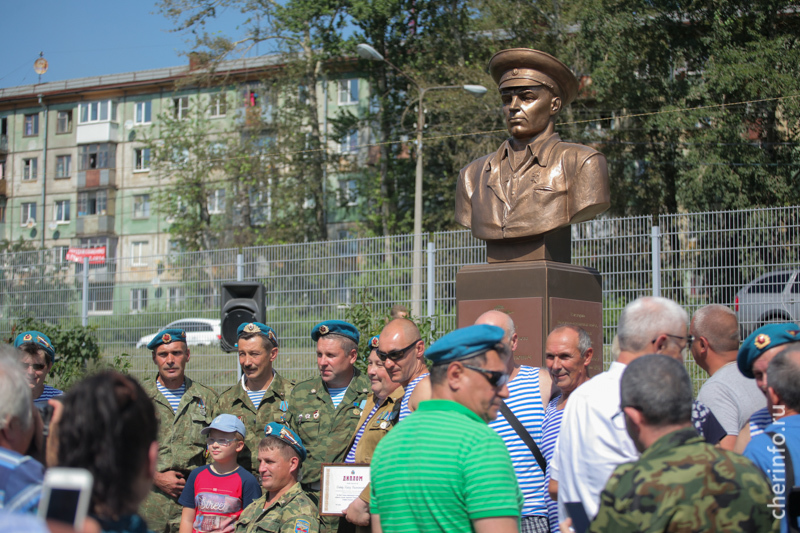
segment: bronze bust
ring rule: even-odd
[[[574,100],[578,91],[578,81],[569,68],[555,57],[537,50],[517,48],[499,51],[490,60],[489,69],[500,90],[506,122],[511,137],[504,142],[497,151],[472,162],[462,169],[457,183],[455,217],[458,223],[471,229],[474,236],[485,241],[513,242],[538,238],[561,228],[593,218],[609,208],[609,188],[606,158],[599,152],[586,146],[562,141],[554,128],[555,118],[560,110]]]

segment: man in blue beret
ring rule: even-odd
[[[800,345],[800,326],[794,323],[782,323],[780,324],[768,324],[757,329],[745,339],[738,351],[737,362],[740,372],[746,377],[755,380],[757,386],[768,399],[767,380],[767,368],[774,357],[783,350],[793,345]],[[762,433],[767,426],[773,423],[773,417],[767,406],[753,413],[748,423],[740,432],[733,450],[741,454],[748,444],[751,438]]]
[[[379,443],[371,464],[371,516],[373,531],[416,531],[421,523],[430,531],[494,533],[517,532],[523,500],[508,452],[502,439],[486,424],[496,417],[501,404],[509,394],[507,386],[509,349],[502,342],[504,330],[492,325],[473,325],[453,332],[436,341],[424,354],[433,362],[430,378],[432,399],[420,403],[418,408],[384,437]]]
[[[242,380],[226,390],[221,394],[215,410],[219,412],[231,413],[240,418],[245,424],[247,431],[244,450],[237,456],[240,464],[258,478],[257,448],[265,425],[272,422],[286,423],[285,417],[288,410],[288,398],[294,383],[280,375],[273,366],[279,352],[279,343],[277,335],[273,328],[259,322],[241,323],[237,331],[237,346],[239,362],[242,370]]]
[[[159,423],[159,455],[152,491],[140,508],[140,514],[155,533],[175,533],[179,532],[182,507],[178,501],[191,471],[205,464],[206,437],[200,433],[213,419],[212,409],[217,400],[217,394],[211,389],[185,376],[186,364],[191,360],[185,332],[179,329],[165,329],[157,334],[147,345],[158,371],[154,379],[145,380],[142,385],[154,404]]]
[[[328,320],[315,325],[311,332],[311,339],[316,342],[316,358],[319,376],[298,383],[290,395],[289,404],[288,424],[302,439],[308,454],[303,472],[303,487],[314,502],[318,501],[322,463],[343,463],[348,450],[350,438],[356,430],[370,390],[370,380],[354,366],[358,356],[359,330],[350,323],[339,320]],[[321,531],[327,532],[337,531],[339,518],[325,516],[320,519]]]
[[[32,330],[21,333],[15,338],[14,345],[20,353],[20,361],[25,368],[34,403],[40,409],[47,405],[49,399],[64,394],[60,389],[44,384],[53,366],[55,357],[55,350],[49,337],[38,331]]]

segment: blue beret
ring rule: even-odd
[[[771,349],[784,344],[796,342],[800,342],[800,326],[794,323],[783,323],[779,324],[768,324],[759,328],[746,338],[739,349],[737,359],[738,368],[743,375],[753,380],[754,376],[752,370],[754,362],[765,352]]]
[[[278,342],[276,334],[272,328],[260,322],[252,322],[248,323],[242,323],[237,330],[237,338],[241,337],[244,334],[248,334],[259,333],[267,337],[272,342],[274,346],[278,347]]]
[[[377,349],[379,345],[379,335],[375,335],[370,338],[370,339],[368,343],[367,350],[367,355],[369,355],[372,351]]]
[[[306,460],[307,453],[300,437],[292,430],[286,426],[281,425],[275,422],[271,422],[265,426],[265,436],[270,436],[275,437],[283,441],[292,447],[297,453],[302,461]]]
[[[26,343],[33,343],[37,345],[49,355],[51,363],[55,360],[55,352],[51,341],[49,337],[42,333],[34,330],[21,333],[15,338],[14,345],[17,348]]]
[[[472,357],[494,347],[497,343],[501,342],[505,334],[502,328],[491,325],[481,324],[458,329],[444,336],[433,343],[425,352],[425,357],[431,360],[434,365],[442,364]]]
[[[322,336],[330,334],[337,334],[349,338],[358,344],[360,340],[360,334],[357,328],[353,325],[345,321],[337,320],[328,320],[318,324],[311,330],[311,335],[312,340],[316,341]]]
[[[165,329],[160,332],[147,344],[147,348],[152,351],[162,344],[169,344],[173,342],[186,342],[186,335],[184,330],[178,329]]]
[[[209,426],[201,430],[201,435],[207,435],[213,428],[223,432],[232,433],[236,432],[240,433],[243,437],[246,436],[246,430],[243,422],[237,417],[231,414],[221,414],[214,418],[214,419]]]

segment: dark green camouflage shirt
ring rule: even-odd
[[[235,533],[254,533],[262,531],[272,533],[319,533],[319,514],[316,506],[302,490],[300,483],[296,483],[290,489],[268,508],[264,510],[267,494],[251,503],[241,514],[236,524]]]
[[[320,376],[299,382],[290,395],[288,421],[291,428],[298,434],[307,450],[308,456],[303,466],[302,482],[307,485],[320,481],[321,463],[344,462],[351,438],[356,429],[368,395],[371,391],[369,379],[354,368],[355,374],[340,404],[335,408]]]
[[[718,449],[704,442],[692,427],[675,431],[662,437],[643,453],[638,461],[621,465],[614,472],[602,493],[599,511],[590,528],[591,532],[753,532],[779,532],[779,525],[768,506],[772,499],[771,489],[764,476],[749,460],[738,454]]]
[[[257,409],[244,389],[241,380],[221,394],[214,410],[216,415],[223,414],[231,414],[240,418],[246,427],[245,448],[239,453],[237,462],[251,473],[258,478],[258,444],[264,437],[264,427],[271,422],[276,422],[280,424],[286,424],[284,417],[288,408],[287,402],[294,383],[282,377],[279,373],[275,372],[272,381]]]

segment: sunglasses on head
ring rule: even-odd
[[[509,380],[509,374],[504,372],[488,370],[483,368],[467,364],[463,364],[463,366],[480,373],[486,378],[493,387],[499,388],[507,384]]]
[[[421,341],[421,337],[406,347],[398,350],[393,350],[389,352],[384,352],[378,349],[376,352],[377,355],[381,361],[386,361],[386,359],[390,359],[393,361],[397,361],[405,357],[407,351]]]

